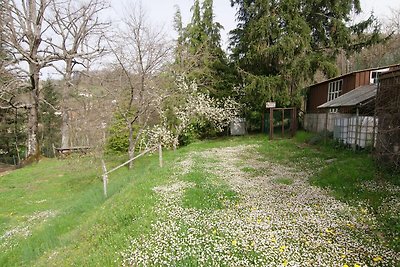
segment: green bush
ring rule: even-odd
[[[109,129],[108,131],[109,135],[107,139],[107,142],[106,149],[108,153],[123,152],[127,152],[129,148],[129,130],[124,120],[120,114],[116,115],[113,123]],[[139,126],[135,125],[134,126],[134,139],[135,137]]]

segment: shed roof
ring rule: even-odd
[[[318,106],[318,108],[331,108],[346,107],[350,107],[355,106],[359,104],[362,104],[371,99],[375,98],[377,91],[377,86],[378,85],[375,84],[371,85],[367,85],[361,86],[347,93],[342,95],[335,99]]]

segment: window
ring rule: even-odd
[[[379,80],[379,75],[384,72],[389,71],[389,68],[387,68],[385,69],[378,70],[372,71],[370,73],[370,84],[378,84]]]
[[[328,88],[328,96],[327,101],[330,101],[335,99],[339,97],[342,91],[343,81],[343,79],[335,81],[329,83]],[[330,109],[331,114],[332,113],[335,113],[339,110],[336,108],[332,108],[334,109]]]

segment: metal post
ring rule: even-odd
[[[162,146],[160,143],[159,146],[159,165],[162,169],[163,165],[162,150]]]
[[[359,108],[357,105],[356,112],[356,119],[355,132],[355,136],[353,148],[354,152],[356,150],[358,141],[358,132],[359,128],[358,130],[359,120]]]
[[[376,132],[376,126],[377,128],[376,121],[376,111],[375,109],[373,120],[373,125],[372,140],[372,148],[375,149],[375,144],[376,134],[375,130]]]
[[[328,133],[328,123],[329,109],[326,109],[325,122],[325,129],[324,138],[325,140],[324,139],[325,144],[327,143]]]

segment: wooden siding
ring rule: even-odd
[[[357,87],[365,85],[369,85],[370,83],[370,71],[364,71],[356,73],[355,72],[356,77],[356,81],[355,86],[353,89],[357,88]]]
[[[317,107],[327,102],[328,98],[328,93],[329,83],[337,81],[343,79],[342,90],[341,95],[350,91],[355,88],[355,74],[352,73],[341,77],[318,84],[311,86],[309,90],[307,104],[307,113],[318,113],[319,111]]]
[[[340,95],[347,93],[355,88],[356,80],[356,74],[355,76],[354,72],[343,77],[343,84],[342,91]]]
[[[310,87],[310,90],[308,94],[307,105],[306,110],[307,108],[307,113],[317,113],[319,112],[317,108],[320,105],[326,102],[327,102],[328,92],[328,83],[323,83]]]
[[[317,113],[322,112],[317,107],[327,102],[328,96],[328,91],[329,83],[343,79],[343,82],[341,95],[349,92],[360,86],[366,85],[370,85],[370,75],[371,71],[379,70],[387,68],[391,70],[400,69],[400,64],[391,66],[376,68],[354,72],[347,74],[310,86],[307,96],[307,100],[306,113]]]

